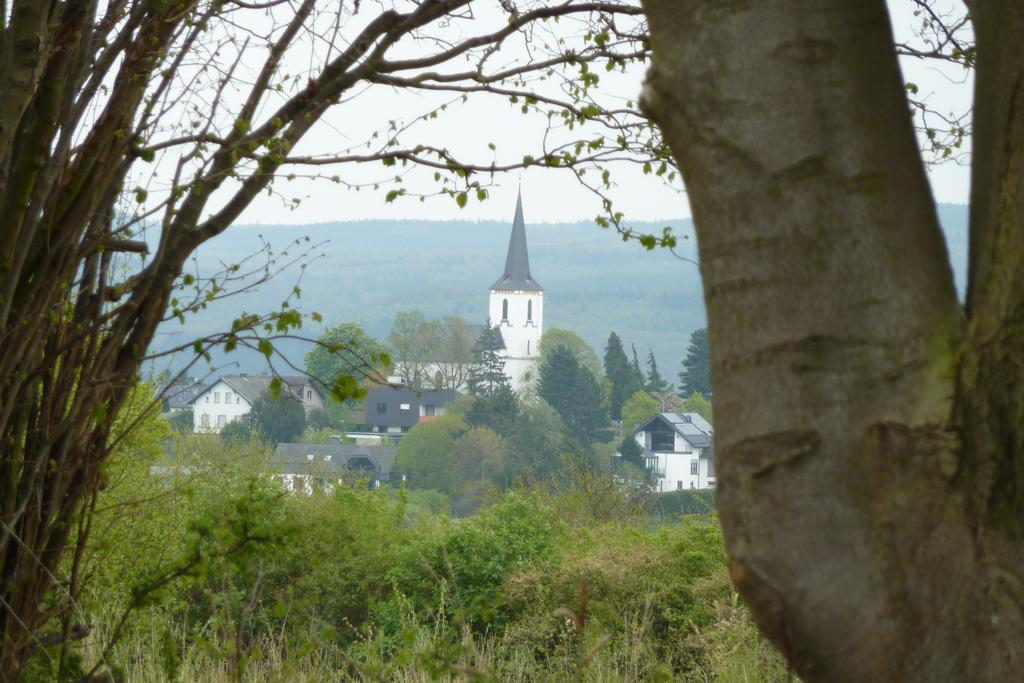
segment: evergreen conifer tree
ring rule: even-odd
[[[513,426],[519,412],[520,406],[519,398],[507,382],[498,386],[494,393],[479,395],[466,415],[467,422],[473,426],[487,428],[506,438],[510,437],[513,431]]]
[[[649,349],[649,354],[647,362],[648,368],[646,387],[647,391],[652,394],[656,394],[664,391],[670,388],[668,384],[660,374],[657,365],[653,350]]]
[[[626,356],[621,340],[616,333],[612,332],[609,337],[605,350],[604,363],[605,374],[612,383],[612,388],[609,403],[609,411],[611,418],[617,420],[621,419],[621,413],[622,405],[638,390],[643,388],[643,381],[637,364],[636,370]]]
[[[708,399],[712,397],[711,380],[709,343],[707,330],[703,328],[692,333],[690,339],[686,357],[683,361],[683,370],[679,373],[680,385],[677,394],[685,399],[691,396],[694,392],[698,392]]]
[[[479,338],[473,353],[473,366],[469,380],[469,392],[475,396],[493,396],[503,387],[509,387],[509,378],[504,372],[504,361],[500,353],[503,347],[500,329],[491,326],[489,319]]]
[[[554,350],[540,369],[539,395],[559,414],[571,434],[585,444],[605,441],[609,438],[607,414],[602,404],[602,395],[600,386],[590,371],[580,365],[574,354],[564,346]]]
[[[632,378],[638,389],[642,389],[645,384],[645,378],[638,357],[637,351],[634,344],[631,344],[632,356],[631,371],[632,369]]]

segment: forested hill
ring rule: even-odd
[[[384,338],[397,311],[416,307],[429,316],[455,314],[480,323],[487,317],[488,287],[502,272],[511,222],[375,220],[299,225],[238,225],[204,246],[197,256],[198,271],[209,274],[222,263],[232,263],[259,249],[264,239],[278,252],[294,240],[310,237],[310,244],[322,244],[301,276],[301,309],[323,313],[326,325],[350,320],[362,323],[370,334]],[[654,350],[663,374],[674,381],[690,332],[706,324],[698,267],[662,249],[649,252],[635,242],[623,243],[615,232],[599,228],[591,221],[552,224],[539,222],[543,209],[535,209],[526,216],[532,275],[545,287],[544,325],[574,330],[601,352],[610,331],[616,331],[627,345],[633,342],[644,361],[649,347]],[[189,320],[183,328],[177,321],[165,324],[155,343],[158,349],[227,327],[238,311],[267,311],[279,304],[296,283],[301,271],[295,266],[254,291],[218,302],[208,311]],[[961,291],[966,260],[966,206],[939,205]],[[641,229],[659,233],[664,225],[672,225],[681,237],[678,255],[696,260],[692,223],[688,219],[636,225]],[[235,353],[229,359],[240,363],[243,370],[260,371],[263,359],[253,354]],[[289,346],[294,361],[301,364],[301,351]],[[306,327],[305,333],[315,335],[319,330]]]

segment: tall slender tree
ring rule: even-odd
[[[642,370],[635,344],[631,344],[632,358],[631,364],[632,378],[639,388],[643,388],[646,382],[644,374]]]
[[[660,374],[654,354],[653,350],[649,349],[649,354],[647,362],[648,370],[646,381],[646,390],[653,395],[663,392],[669,389],[669,385]]]
[[[705,327],[692,332],[679,376],[680,384],[677,392],[680,397],[685,399],[695,392],[699,393],[710,399],[711,395],[711,374],[710,353],[708,333]]]
[[[626,356],[621,340],[613,330],[609,336],[605,350],[604,361],[605,375],[612,384],[609,402],[609,413],[612,419],[621,419],[621,412],[622,406],[637,390],[642,388],[643,382],[638,377],[637,371]]]

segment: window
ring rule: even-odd
[[[240,396],[236,396],[236,401],[235,399],[236,404],[240,404],[241,402],[241,398]]]
[[[225,401],[223,402],[230,404],[232,401],[232,392],[226,392],[225,395]]]
[[[691,463],[691,475],[699,475],[699,461],[694,459]]]
[[[203,413],[200,417],[200,423],[202,428],[207,429],[209,428],[210,424],[209,414]]]
[[[221,400],[221,396],[220,392],[214,392],[214,403],[220,404]]]
[[[218,429],[225,427],[227,421],[226,419],[226,415],[217,415],[217,425]]]
[[[675,450],[675,444],[674,433],[670,432],[665,432],[651,431],[651,450],[658,452],[670,452]]]
[[[409,403],[404,403],[400,404],[400,413],[404,415],[407,415],[410,411],[411,407]]]
[[[683,482],[682,480],[678,480],[677,483],[677,490],[682,490],[683,488]]]
[[[424,408],[424,412],[425,416],[436,416],[436,406],[433,404],[426,404]]]
[[[205,397],[205,403],[210,403],[210,396],[208,393]]]
[[[312,400],[312,391],[307,389],[306,394],[306,399],[308,400]]]
[[[530,355],[530,340],[527,340],[527,355]]]
[[[382,415],[387,413],[387,402],[377,402],[377,414]]]
[[[502,322],[508,322],[508,300],[504,298],[502,305]]]
[[[532,323],[532,300],[528,300],[527,313],[527,321],[528,323]]]

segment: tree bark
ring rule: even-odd
[[[1020,214],[1020,159],[1020,56],[979,57],[979,95],[987,87],[994,100],[980,111],[975,130],[987,150],[976,159],[974,202],[972,231],[987,223],[987,252],[972,244],[971,319],[957,301],[947,255],[913,131],[883,0],[768,0],[761,2],[643,0],[650,20],[653,60],[643,95],[644,107],[660,126],[682,169],[696,225],[711,340],[720,510],[734,581],[750,604],[761,627],[807,681],[1010,680],[1019,675],[1024,621],[1019,535],[1020,515],[1020,324],[1007,332],[1007,320],[1021,321]],[[992,37],[979,30],[979,55],[1012,34],[1022,11],[1008,2],[987,3]],[[1008,361],[1016,368],[994,393],[992,382]],[[992,279],[1002,284],[999,303],[982,291]],[[979,350],[994,334],[1000,338],[999,351]],[[991,321],[981,326],[975,317],[991,307]],[[999,503],[1003,522],[995,525],[991,506]],[[1000,187],[978,190],[979,176]]]

